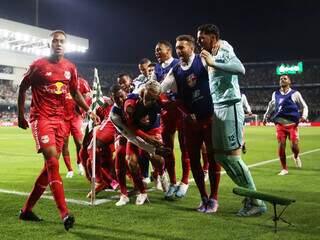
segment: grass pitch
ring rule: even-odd
[[[301,170],[295,169],[292,158],[288,158],[289,175],[283,176],[277,176],[281,164],[277,161],[251,168],[252,174],[259,191],[290,198],[298,200],[289,207],[284,217],[295,225],[290,227],[283,223],[279,223],[279,233],[273,233],[272,208],[268,203],[269,211],[260,217],[242,218],[234,216],[241,206],[241,198],[232,193],[233,184],[226,174],[222,175],[219,194],[219,212],[213,215],[195,212],[195,208],[199,203],[200,198],[195,185],[191,184],[186,198],[170,202],[163,200],[163,193],[156,191],[149,193],[150,204],[139,206],[134,205],[135,198],[131,198],[130,204],[119,208],[115,206],[117,193],[107,192],[102,192],[98,195],[98,199],[109,199],[109,202],[96,206],[87,206],[69,203],[68,207],[76,218],[75,227],[68,232],[65,231],[59,217],[54,201],[46,199],[40,199],[33,211],[46,220],[40,223],[18,221],[18,213],[26,198],[12,193],[12,191],[21,192],[29,192],[43,164],[42,155],[36,154],[34,142],[31,133],[14,127],[0,128],[0,239],[93,239],[97,240],[104,239],[160,239],[183,240],[196,239],[320,239],[320,228],[319,224],[320,216],[320,146],[319,142],[320,128],[300,128],[301,149],[303,166]],[[246,139],[248,151],[244,156],[245,162],[249,165],[277,158],[277,146],[274,127],[246,127]],[[85,197],[91,187],[85,178],[77,175],[71,179],[64,178],[67,171],[61,159],[60,166],[60,171],[63,178],[66,198],[87,201]],[[177,160],[177,175],[180,176],[180,161]],[[176,144],[176,159],[180,158],[178,144]],[[287,147],[287,157],[291,154],[289,147]],[[74,152],[73,144],[69,143]],[[5,189],[11,193],[4,193]],[[50,196],[49,189],[46,195]]]

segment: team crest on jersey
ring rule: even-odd
[[[47,135],[45,135],[41,137],[41,142],[45,144],[49,142],[49,136]]]
[[[194,87],[196,85],[197,81],[197,76],[194,74],[189,75],[187,78],[186,78],[188,86],[190,87]]]
[[[65,71],[64,74],[65,78],[66,77],[69,81],[71,77],[71,73],[69,71]]]
[[[46,72],[45,76],[51,76],[52,74],[52,72]]]

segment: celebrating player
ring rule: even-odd
[[[280,78],[280,89],[272,93],[272,100],[268,103],[268,108],[264,116],[263,123],[266,124],[267,120],[270,119],[275,123],[278,143],[278,152],[282,168],[282,169],[278,175],[284,175],[288,174],[288,170],[286,162],[286,155],[285,151],[286,145],[286,139],[288,136],[291,141],[291,148],[294,155],[293,159],[297,168],[301,168],[302,166],[301,160],[299,156],[299,139],[298,126],[299,122],[304,122],[307,120],[308,112],[308,108],[302,96],[298,91],[291,89],[291,81],[289,75],[281,75]],[[302,110],[302,114],[300,116],[299,110]],[[271,117],[271,112],[274,112],[273,116]]]
[[[206,24],[199,27],[197,33],[197,40],[202,50],[200,56],[204,58],[208,66],[209,80],[211,96],[214,107],[212,130],[213,144],[215,155],[215,159],[223,166],[227,173],[236,184],[240,186],[255,190],[256,188],[249,169],[241,158],[242,131],[243,127],[244,115],[238,81],[238,75],[245,73],[244,66],[236,56],[231,45],[227,42],[220,39],[219,29],[214,24]],[[263,213],[267,210],[265,205],[261,200],[251,199],[247,199],[244,206],[237,214],[240,216],[250,216]]]
[[[78,80],[76,68],[71,62],[64,58],[64,54],[66,42],[66,34],[60,30],[56,30],[51,35],[51,53],[50,57],[37,60],[33,63],[21,82],[19,91],[18,102],[18,124],[20,128],[26,129],[29,125],[24,116],[24,111],[26,90],[31,86],[32,94],[32,99],[30,111],[30,123],[33,135],[36,142],[37,151],[43,153],[44,159],[44,166],[39,175],[29,196],[22,209],[19,217],[21,220],[34,221],[41,221],[42,219],[35,215],[32,211],[34,206],[41,196],[49,183],[50,188],[64,224],[65,229],[68,230],[73,227],[75,221],[74,217],[70,214],[66,204],[62,182],[59,172],[59,164],[58,160],[62,149],[64,136],[64,128],[65,96],[69,91],[77,104],[87,112],[96,123],[100,120],[88,107],[78,89]]]

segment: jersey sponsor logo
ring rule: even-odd
[[[68,91],[68,89],[67,85],[66,85],[61,82],[56,82],[56,83],[45,86],[45,91],[52,94],[58,94],[58,95],[62,94],[66,94]]]
[[[46,72],[45,76],[51,76],[52,74],[52,72]]]
[[[186,78],[188,86],[190,87],[194,87],[196,85],[197,81],[197,76],[194,74],[189,75],[187,78]]]
[[[69,71],[65,71],[64,74],[65,78],[66,77],[69,81],[71,77],[71,73]]]
[[[41,142],[45,144],[49,142],[49,136],[47,135],[43,135],[45,136],[41,136]]]

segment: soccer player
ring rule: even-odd
[[[165,157],[165,166],[168,172],[170,180],[170,186],[168,190],[165,194],[165,199],[171,199],[175,196],[180,197],[184,197],[186,194],[189,186],[188,181],[190,169],[190,161],[186,149],[184,141],[184,137],[182,127],[182,117],[177,109],[177,103],[175,100],[175,95],[170,91],[166,93],[166,94],[170,104],[167,104],[161,111],[161,125],[162,133],[161,133],[164,145],[172,150],[172,152],[169,156]],[[159,63],[155,67],[154,74],[151,78],[161,83],[163,81],[170,70],[179,63],[179,59],[173,58],[172,55],[172,45],[167,41],[159,41],[155,48],[155,55]],[[177,129],[178,131],[178,138],[181,152],[182,172],[182,179],[179,185],[177,185],[175,169],[175,158],[173,150],[174,146],[174,136]]]
[[[71,163],[69,150],[68,145],[70,132],[73,137],[76,146],[77,156],[77,166],[79,175],[84,175],[84,168],[80,161],[79,154],[80,149],[82,144],[83,134],[81,129],[83,121],[82,114],[78,111],[77,106],[70,93],[66,94],[65,111],[65,132],[66,136],[64,139],[64,143],[62,151],[63,158],[68,170],[66,178],[73,178],[73,171]],[[79,84],[79,90],[85,99],[87,94],[91,93],[91,88],[86,80],[80,77],[78,78]]]
[[[288,170],[286,162],[286,155],[285,151],[286,145],[286,138],[289,137],[291,144],[291,149],[294,155],[293,159],[297,168],[301,168],[302,166],[301,160],[299,156],[299,139],[298,126],[299,122],[306,122],[308,114],[308,109],[307,105],[299,92],[295,90],[291,89],[291,78],[287,75],[282,75],[279,82],[280,86],[280,89],[272,93],[272,98],[268,105],[268,108],[264,116],[263,120],[264,126],[269,119],[275,123],[278,143],[278,152],[282,168],[282,169],[278,175],[284,175],[288,174]],[[300,115],[300,109],[303,112]],[[274,113],[271,117],[272,111]]]
[[[62,182],[59,172],[59,164],[58,160],[62,149],[64,136],[64,114],[65,96],[69,91],[77,104],[87,112],[96,124],[100,119],[89,109],[78,89],[78,80],[76,68],[71,62],[64,58],[64,54],[66,42],[66,34],[61,30],[56,30],[51,35],[51,53],[50,57],[37,60],[32,64],[23,79],[20,85],[18,100],[18,126],[23,129],[27,129],[29,125],[24,115],[25,97],[27,89],[31,86],[32,94],[32,99],[30,111],[30,123],[38,152],[43,154],[44,158],[44,166],[39,175],[30,194],[21,211],[19,217],[21,220],[32,221],[41,221],[42,219],[32,212],[34,206],[49,184],[53,196],[60,213],[61,218],[67,231],[74,226],[75,219],[69,212],[66,204]]]
[[[244,119],[244,112],[241,102],[241,98],[238,80],[238,75],[243,75],[245,72],[244,66],[236,56],[232,47],[228,42],[220,39],[219,29],[213,24],[206,24],[198,27],[197,36],[197,40],[202,50],[200,56],[205,59],[206,63],[209,67],[208,69],[210,90],[214,109],[212,129],[213,146],[216,160],[223,166],[227,173],[237,185],[254,190],[256,189],[251,173],[241,157],[242,132]],[[246,199],[244,207],[236,214],[240,216],[250,216],[263,213],[267,210],[266,206],[261,200],[251,199]]]
[[[112,109],[110,114],[110,118],[117,130],[116,145],[116,170],[120,186],[121,195],[119,200],[116,204],[116,206],[123,206],[129,202],[128,193],[126,188],[126,184],[125,180],[126,170],[127,166],[125,161],[126,149],[127,140],[152,155],[161,155],[167,153],[167,149],[162,148],[162,146],[155,146],[145,141],[137,136],[134,129],[128,123],[125,117],[124,108],[124,103],[128,94],[118,85],[114,85],[111,89],[111,96],[114,101],[114,105]],[[136,201],[139,203],[141,201]]]
[[[217,212],[218,206],[218,189],[220,177],[220,165],[215,162],[213,153],[211,133],[212,115],[213,111],[212,100],[210,95],[208,73],[204,62],[199,55],[194,53],[195,47],[195,39],[189,35],[181,35],[176,38],[176,52],[181,62],[172,69],[161,84],[162,92],[166,92],[168,89],[177,90],[177,99],[183,103],[177,107],[182,112],[185,138],[184,139],[190,160],[191,170],[201,197],[201,202],[197,210],[200,212],[213,213]],[[209,175],[211,192],[209,197],[205,187],[204,172],[200,160],[200,154],[203,143],[205,144],[209,165]]]
[[[148,67],[151,62],[148,58],[144,58],[140,60],[138,66],[140,73],[140,75],[133,80],[134,90],[132,90],[136,93],[137,93],[139,88],[140,88],[150,79],[149,76],[149,72]]]
[[[134,90],[135,86],[134,87],[133,81],[130,76],[129,74],[123,73],[121,74],[117,77],[117,82],[126,92],[130,93]]]

